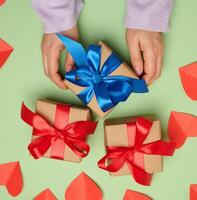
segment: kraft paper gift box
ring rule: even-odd
[[[126,101],[129,95],[133,92],[143,93],[148,91],[146,84],[144,80],[140,80],[131,68],[126,63],[121,61],[115,53],[103,42],[99,42],[98,45],[90,45],[86,53],[81,44],[59,34],[58,35],[59,39],[63,42],[67,50],[71,54],[75,61],[77,66],[75,70],[67,73],[65,77],[65,82],[69,89],[75,93],[88,107],[100,117],[103,118],[110,112],[112,108],[120,102]],[[109,108],[102,108],[99,104],[98,99],[101,97],[96,97],[95,86],[102,85],[103,83],[104,87],[99,87],[100,93],[105,87],[106,93],[110,93],[108,91],[111,86],[106,84],[105,80],[106,76],[111,77],[117,80],[117,84],[110,90],[119,90],[115,93],[120,96],[114,99],[111,96],[107,94],[112,100],[113,106],[109,106]],[[89,87],[93,87],[94,93],[91,98],[91,100],[85,103],[83,99],[85,95],[84,95],[84,91],[88,88],[76,83],[75,80],[83,80],[84,77],[79,77],[76,70],[87,69],[86,65],[90,66],[92,64],[84,64],[84,63],[88,56],[91,57],[87,63],[91,62],[98,67],[96,74],[94,70],[90,70],[92,74],[90,75],[87,71],[80,76],[89,76],[88,79],[89,81],[93,76],[93,84]],[[102,70],[107,62],[111,64],[107,69],[108,70],[112,69],[116,64],[117,66],[111,72],[106,75],[106,67],[103,74]],[[122,87],[123,83],[119,80],[116,79],[119,76],[127,78],[126,85]],[[129,84],[128,94],[124,94],[125,88],[128,88]],[[106,98],[104,98],[103,102],[107,102]],[[86,96],[91,96],[89,92]],[[72,77],[75,72],[75,78]],[[111,59],[116,61],[108,61]],[[114,63],[118,61],[118,64]],[[98,57],[97,53],[100,55]],[[75,52],[75,48],[77,49]],[[120,100],[116,100],[119,98]],[[88,52],[93,51],[90,53]],[[83,93],[82,95],[79,94]]]
[[[73,123],[82,121],[86,121],[89,123],[91,123],[87,132],[84,139],[82,139],[85,143],[87,140],[87,136],[95,131],[96,126],[96,122],[90,121],[90,112],[88,108],[84,107],[77,107],[66,104],[58,103],[52,101],[44,100],[37,100],[36,109],[36,113],[34,114],[37,114],[47,121],[50,125],[57,128],[57,130],[61,130],[65,125],[69,125]],[[59,159],[74,162],[80,162],[82,158],[83,157],[78,155],[62,140],[58,140],[56,143],[49,147],[49,149],[41,156],[43,157]],[[36,129],[34,127],[33,132],[32,141],[39,138],[40,136],[34,134]],[[22,119],[27,123],[28,123],[28,119],[26,119],[22,115]],[[83,131],[84,130],[84,126],[82,126]],[[61,105],[61,108],[57,107]],[[67,114],[63,113],[67,111]],[[53,149],[53,154],[52,151],[52,147]],[[69,107],[69,111],[67,110]],[[61,150],[63,147],[63,151]],[[36,158],[35,155],[34,158]]]
[[[117,69],[110,74],[112,76],[124,76],[132,78],[134,78],[138,79],[137,75],[132,70],[126,63],[122,63]],[[96,96],[94,95],[92,99],[88,105],[87,106],[94,112],[99,116],[102,118],[104,118],[111,110],[111,109],[106,112],[103,112],[99,106],[97,102]],[[106,60],[110,55],[112,52],[112,51],[105,43],[101,42],[97,43],[101,46],[101,66],[103,66],[103,65]],[[76,85],[65,79],[65,82],[66,84],[69,88],[71,90],[76,94],[79,94],[83,89],[84,91],[84,87],[79,87],[81,86]]]
[[[115,146],[128,147],[129,145],[129,140],[126,123],[132,122],[136,122],[136,121],[138,117],[128,117],[130,118],[120,119],[116,119],[106,120],[105,123],[105,129],[104,127],[105,135],[105,142],[106,146]],[[150,155],[144,154],[144,167],[146,172],[151,174],[152,173],[161,172],[163,169],[163,163],[162,156],[158,155]],[[160,138],[162,137],[161,132],[160,121],[153,116],[146,116],[145,118],[152,121],[154,123],[153,124],[150,130],[148,137],[145,139],[144,144],[157,141],[162,139]],[[129,175],[130,171],[127,164],[125,163],[123,167],[117,172],[110,172],[111,177],[112,176],[116,176]],[[138,159],[134,161],[138,162]]]
[[[36,109],[36,113],[37,113],[42,116],[48,121],[52,124],[54,124],[55,120],[56,105],[57,103],[50,101],[42,100],[38,100],[37,102]],[[89,109],[80,107],[75,107],[71,106],[70,111],[69,118],[68,123],[69,121],[69,124],[73,122],[80,121],[84,120],[85,121],[90,119],[90,113]],[[80,162],[82,158],[78,156],[67,146],[65,148],[64,156],[65,154],[64,160],[69,161],[76,162]],[[50,148],[44,156],[45,157],[50,157]]]
[[[132,117],[121,119],[113,119],[105,121],[105,133],[106,155],[102,159],[98,161],[98,167],[109,172],[111,176],[131,175],[137,183],[147,186],[151,186],[152,176],[154,173],[162,171],[163,167],[162,160],[162,156],[172,156],[174,152],[176,147],[174,143],[169,141],[162,141],[161,136],[160,121],[154,117],[148,116],[144,117],[140,116],[141,117]]]

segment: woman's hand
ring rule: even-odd
[[[135,71],[139,76],[142,75],[142,77],[149,85],[155,81],[160,75],[162,70],[163,58],[163,51],[164,47],[162,33],[150,31],[133,29],[128,28],[126,32],[126,38],[128,47],[130,54],[131,62]]]
[[[66,89],[67,88],[59,73],[59,61],[61,52],[65,49],[63,48],[65,48],[63,44],[58,38],[55,34],[51,33],[53,34],[44,34],[41,47],[42,49],[42,53],[43,61],[44,71],[47,77],[53,82],[60,88],[62,89]],[[78,40],[79,36],[77,27],[75,27],[67,31],[60,33],[66,36],[75,40]],[[70,54],[67,54],[65,62],[65,65],[66,71],[70,71],[74,66],[74,62]]]

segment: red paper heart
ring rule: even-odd
[[[39,195],[35,197],[34,200],[57,200],[57,199],[53,193],[52,193],[50,189],[46,188],[48,189],[46,189],[39,194],[37,194]]]
[[[2,6],[5,2],[7,0],[0,0],[0,6]]]
[[[12,53],[13,49],[9,44],[4,41],[5,40],[0,39],[0,68],[2,67],[10,55]]]
[[[124,198],[123,200],[151,200],[151,198],[146,195],[143,194],[135,191],[129,190],[128,189],[125,193]]]
[[[191,184],[190,187],[190,200],[196,200],[197,198],[197,184]]]
[[[17,161],[18,162],[13,162],[4,164],[0,164],[0,185],[2,185],[6,187],[9,194],[14,197],[15,196],[19,195],[21,193],[23,186],[23,181],[22,174],[19,162]]]
[[[65,199],[68,200],[102,200],[102,193],[100,189],[95,183],[93,180],[88,177],[85,173],[81,173],[77,178],[73,180],[73,181],[67,189],[65,193]]]
[[[175,143],[177,148],[179,148],[184,144],[187,137],[197,137],[197,117],[195,117],[190,114],[178,112],[173,111],[170,116],[168,126],[168,134],[171,141]]]
[[[183,67],[179,68],[179,71],[183,87],[187,95],[193,100],[197,100],[197,62],[194,62],[194,63],[187,65]]]

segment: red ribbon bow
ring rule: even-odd
[[[23,102],[21,110],[21,116],[22,120],[34,128],[33,135],[38,137],[32,140],[32,141],[28,148],[33,157],[37,159],[44,155],[48,150],[51,146],[51,155],[50,157],[63,160],[64,158],[64,150],[66,145],[77,155],[81,157],[85,157],[88,155],[90,148],[88,144],[85,141],[87,135],[92,134],[95,130],[97,123],[92,121],[79,121],[69,124],[68,125],[68,120],[63,122],[62,117],[66,115],[63,119],[68,119],[69,116],[70,106],[57,104],[56,109],[56,122],[54,126],[50,125],[44,118],[28,109]],[[64,123],[64,129],[59,129],[56,127],[59,120]]]
[[[135,139],[134,140],[132,146],[126,147],[107,147],[107,153],[98,163],[99,168],[103,169],[110,172],[118,172],[126,162],[131,173],[136,181],[137,182],[143,185],[150,186],[152,178],[152,174],[146,172],[144,165],[144,154],[153,155],[172,156],[175,150],[175,144],[170,142],[165,142],[160,140],[146,144],[143,144],[151,129],[153,122],[150,121],[140,116],[136,122],[127,123],[128,134],[132,134]]]

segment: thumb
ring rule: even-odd
[[[75,62],[74,61],[72,57],[69,53],[67,53],[65,61],[65,65],[66,71],[67,72],[71,71],[74,67]]]
[[[143,72],[144,67],[143,64],[143,59],[141,51],[138,43],[134,43],[136,44],[131,44],[129,47],[131,62],[133,66],[133,68],[137,75],[140,76]]]

